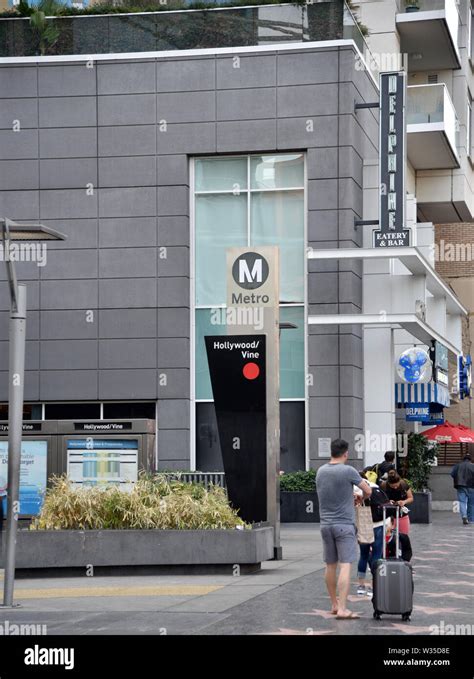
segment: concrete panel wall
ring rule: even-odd
[[[21,276],[28,284],[30,314],[28,331],[35,342],[35,356],[29,359],[26,388],[27,398],[38,400],[158,399],[160,466],[168,468],[189,467],[191,413],[189,156],[197,154],[268,152],[298,150],[307,151],[308,183],[308,244],[316,248],[361,246],[361,232],[354,229],[354,218],[362,218],[362,161],[376,154],[377,123],[373,111],[354,112],[354,101],[373,101],[377,89],[366,72],[357,71],[354,50],[343,48],[280,51],[239,55],[204,55],[200,57],[99,62],[88,68],[86,64],[7,65],[0,68],[2,107],[0,130],[0,213],[15,219],[37,219],[68,234],[67,242],[51,244],[46,267],[22,263]],[[351,441],[363,428],[362,342],[360,327],[321,328],[309,331],[309,370],[315,377],[309,392],[310,464],[318,466],[318,437],[342,435]],[[361,265],[355,262],[325,264],[311,263],[308,279],[309,313],[356,312],[362,308]],[[7,340],[5,285],[0,286],[0,342]],[[3,363],[0,372],[0,400],[6,400],[7,378]],[[13,120],[20,120],[20,131],[13,131]]]

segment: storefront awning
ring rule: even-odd
[[[427,383],[412,384],[406,383],[395,383],[395,402],[399,407],[403,407],[408,403],[436,403],[448,407],[450,404],[450,399],[449,390],[443,385],[433,382]]]

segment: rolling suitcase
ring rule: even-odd
[[[373,576],[373,596],[372,601],[374,610],[373,617],[379,621],[382,614],[402,614],[402,620],[406,621],[410,620],[413,606],[413,592],[414,588],[412,567],[409,563],[399,558],[386,558],[385,524],[387,507],[383,505],[384,536],[383,547],[383,557],[375,565]],[[396,538],[396,554],[399,555],[399,532],[397,521]],[[396,517],[400,518],[400,509],[397,505]]]

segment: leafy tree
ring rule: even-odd
[[[40,0],[36,5],[30,5],[28,0],[20,0],[17,10],[20,15],[29,18],[30,27],[37,42],[38,51],[41,55],[45,55],[58,41],[60,34],[60,30],[53,20],[46,17],[58,16],[64,8],[64,4],[58,0]]]

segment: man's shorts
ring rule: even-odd
[[[337,562],[344,563],[353,563],[359,558],[359,551],[355,526],[351,524],[335,524],[331,525],[325,525],[321,526],[321,533],[323,544],[323,558],[326,564],[333,564]]]

